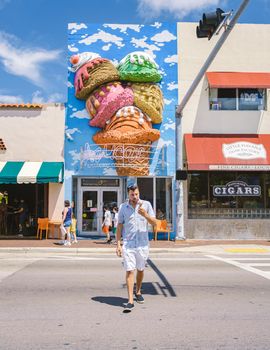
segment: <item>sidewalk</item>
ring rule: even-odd
[[[252,252],[265,253],[270,252],[270,240],[189,240],[173,241],[160,240],[156,241],[150,241],[150,251],[163,252],[199,252],[232,252],[245,253]],[[58,240],[54,239],[43,240],[20,238],[14,239],[0,239],[0,251],[45,251],[49,252],[60,251],[65,252],[70,251],[75,253],[86,252],[101,252],[114,253],[115,249],[115,244],[108,244],[101,240],[79,240],[77,244],[73,244],[69,247],[60,246]]]

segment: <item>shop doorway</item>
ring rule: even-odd
[[[7,214],[4,219],[5,219],[4,225],[0,225],[2,228],[6,226],[5,230],[0,230],[0,238],[5,238],[8,236],[17,236],[19,232],[19,225],[20,219],[19,214],[15,214],[21,206],[20,201],[24,200],[24,209],[25,211],[22,226],[22,232],[23,236],[35,236],[36,232],[37,222],[38,217],[48,217],[48,184],[0,184],[0,193],[5,193],[5,200],[7,204]],[[2,215],[0,220],[3,220]]]
[[[119,206],[120,202],[120,188],[104,187],[100,188],[94,187],[81,187],[80,192],[78,210],[78,225],[79,235],[83,237],[88,235],[95,236],[105,236],[102,232],[102,225],[104,213],[104,205],[107,205],[112,212],[113,206]]]

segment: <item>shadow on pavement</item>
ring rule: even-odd
[[[98,296],[90,298],[94,301],[110,305],[119,307],[123,307],[123,304],[127,302],[127,298],[118,297],[110,296]]]
[[[163,286],[158,283],[157,283],[163,295],[166,296],[166,291],[168,291],[169,295],[173,297],[175,297],[177,296],[172,286],[169,282],[165,276],[158,268],[151,259],[149,259],[147,260],[148,264],[158,276],[162,282],[164,286]]]

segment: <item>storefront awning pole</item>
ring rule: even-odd
[[[217,42],[194,80],[176,110],[176,169],[183,169],[182,158],[182,129],[181,125],[182,113],[185,107],[201,80],[205,73],[229,35],[241,14],[249,3],[249,0],[243,0],[239,8],[233,16],[229,23],[225,25],[225,29],[219,40]],[[183,180],[177,180],[176,183],[176,240],[180,240],[185,239],[184,230],[184,213],[183,184]]]

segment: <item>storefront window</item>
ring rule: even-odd
[[[189,175],[189,218],[228,218],[232,219],[249,218],[270,218],[270,175],[262,172],[210,172],[208,173],[203,172],[199,173],[193,173]]]
[[[209,173],[206,172],[202,173],[194,173],[190,175],[189,176],[188,180],[189,190],[189,208],[207,208],[209,207],[208,184],[208,174]]]
[[[146,200],[151,203],[156,214],[157,219],[161,220],[166,219],[168,223],[172,224],[172,178],[137,178],[137,183],[139,187],[140,191],[140,197],[142,200]]]
[[[142,200],[146,200],[150,202],[152,205],[153,207],[153,178],[137,178],[137,183],[140,190],[140,197]]]
[[[172,179],[170,178],[156,178],[156,207],[155,205],[156,211],[156,218],[160,220],[165,220],[166,218],[167,222],[172,223]]]

